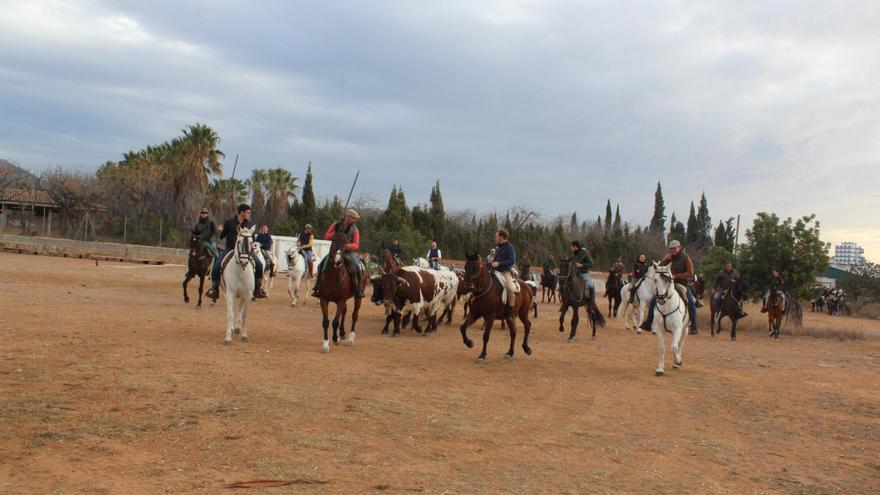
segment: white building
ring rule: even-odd
[[[835,246],[835,253],[831,261],[832,264],[840,266],[849,267],[853,265],[863,265],[866,261],[864,254],[864,249],[856,243],[850,242],[844,242]]]

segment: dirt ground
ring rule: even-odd
[[[354,347],[334,346],[330,354],[321,354],[320,314],[314,299],[293,309],[279,284],[269,299],[250,306],[250,342],[224,347],[225,305],[197,309],[181,301],[182,266],[145,266],[0,253],[0,330],[0,493],[457,493],[738,493],[875,494],[880,492],[880,341],[875,322],[858,321],[867,337],[856,340],[785,336],[774,342],[758,331],[741,332],[737,342],[703,333],[687,339],[682,370],[673,371],[667,354],[667,376],[656,379],[657,338],[628,332],[614,319],[592,342],[582,321],[578,342],[568,344],[556,328],[557,305],[543,304],[532,333],[533,355],[502,359],[508,343],[507,332],[494,331],[486,363],[474,362],[479,349],[466,349],[456,328],[447,325],[427,338],[406,330],[399,339],[380,335],[380,308],[365,304]],[[227,491],[224,484],[257,479],[295,479],[325,483]],[[808,314],[808,322],[845,326],[850,319]],[[478,342],[482,332],[472,329],[469,335]]]

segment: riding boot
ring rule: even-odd
[[[321,279],[319,275],[318,277],[316,277],[311,295],[313,296],[311,297],[320,297],[319,294],[319,287]]]
[[[513,319],[514,315],[514,308],[513,306],[507,305],[505,308],[504,317],[503,315],[504,320],[509,320]]]
[[[355,285],[355,298],[364,298],[364,293],[361,286],[361,273],[357,270],[353,270],[352,276],[353,278],[353,282]]]
[[[766,304],[766,300],[762,305],[762,307],[760,311],[762,313],[766,313],[767,311]]]
[[[208,290],[204,295],[209,298],[214,302],[216,302],[219,296],[219,280],[217,281],[211,280],[212,288]]]

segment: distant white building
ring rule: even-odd
[[[856,243],[850,242],[844,242],[835,246],[835,253],[831,261],[832,264],[837,266],[848,267],[855,265],[857,266],[865,264],[866,260],[864,256],[864,249]]]

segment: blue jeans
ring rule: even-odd
[[[307,269],[314,259],[314,254],[313,250],[309,249],[310,250],[303,250],[302,253],[304,257]]]
[[[586,282],[587,282],[588,286],[591,290],[595,290],[594,284],[589,274],[590,273],[585,272],[580,274],[581,278]]]
[[[770,289],[767,289],[764,294],[763,296],[763,300],[765,307],[770,294]],[[786,299],[785,294],[783,291],[779,291],[779,294],[784,304],[786,303]]]
[[[695,300],[690,288],[687,288],[687,299],[690,318],[690,328],[695,331],[697,327],[697,316]],[[652,299],[648,310],[648,314],[645,323],[649,327],[652,325],[654,317],[654,311],[656,307],[656,294]]]
[[[229,250],[223,249],[215,259],[211,274],[211,279],[217,287],[219,287],[221,272],[221,264],[223,259]],[[262,279],[263,265],[256,257],[252,257],[255,268],[255,289],[260,287]]]
[[[345,254],[349,259],[353,265],[354,269],[359,273],[361,272],[360,260],[356,252],[350,251]],[[316,276],[323,272],[329,259],[332,256],[329,254],[324,257],[319,265]]]

